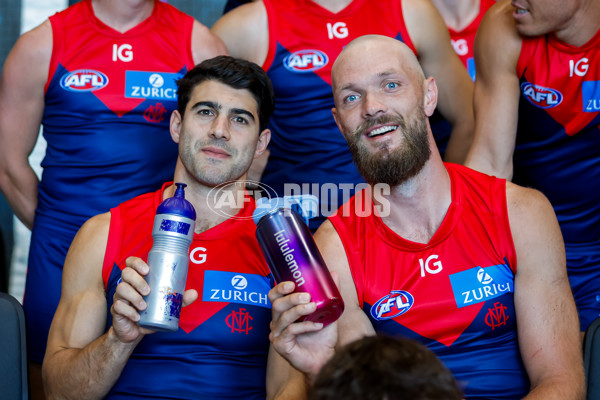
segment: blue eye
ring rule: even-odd
[[[386,83],[385,87],[389,89],[394,89],[398,87],[400,85],[396,82],[390,82]]]
[[[347,103],[355,101],[358,99],[358,96],[353,94],[354,95],[350,95],[344,98],[344,102]]]

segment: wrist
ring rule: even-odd
[[[117,348],[121,351],[133,352],[132,351],[142,339],[143,335],[139,335],[136,339],[130,341],[126,341],[122,340],[120,336],[116,332],[114,326],[111,326],[107,332],[107,342],[112,346]]]

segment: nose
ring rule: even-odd
[[[220,114],[213,120],[213,124],[210,132],[210,136],[216,139],[222,139],[229,140],[230,138],[229,125],[229,121],[226,115]]]
[[[365,93],[364,97],[363,106],[363,116],[366,118],[372,118],[383,114],[387,111],[387,107],[384,101],[375,93]]]

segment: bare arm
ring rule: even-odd
[[[49,20],[20,37],[6,59],[0,82],[0,154],[0,188],[16,216],[29,228],[33,226],[34,214],[37,203],[37,191],[38,179],[28,160],[38,138],[44,107],[44,87],[47,79],[52,47],[52,34]]]
[[[271,346],[269,352],[267,367],[267,399],[286,400],[303,400],[307,398],[307,382],[303,373],[292,367],[288,361],[286,360]]]
[[[48,399],[99,399],[104,397],[119,377],[132,352],[144,335],[153,331],[138,327],[139,311],[146,308],[142,295],[149,293],[149,288],[143,277],[148,271],[147,264],[138,258],[130,257],[127,261],[127,266],[122,272],[122,282],[118,285],[111,310],[112,326],[105,332],[107,313],[106,297],[101,274],[111,215],[107,213],[95,217],[86,222],[76,236],[65,260],[61,298],[50,329],[47,349],[43,365],[43,378]],[[191,303],[197,296],[196,290],[188,290],[184,295],[184,305]]]
[[[513,173],[513,154],[515,145],[518,117],[519,89],[519,79],[516,74],[516,67],[521,48],[521,39],[517,32],[511,15],[512,9],[510,2],[502,1],[491,7],[479,27],[475,42],[475,53],[476,77],[474,96],[475,122],[475,135],[472,147],[468,155],[466,165],[482,172],[511,180]]]
[[[192,32],[192,52],[195,65],[205,60],[220,55],[228,54],[225,45],[220,38],[211,32],[206,26],[195,19]]]
[[[421,66],[428,76],[433,76],[438,83],[439,91],[439,99],[438,106],[441,113],[452,125],[452,131],[446,151],[445,161],[463,164],[465,160],[473,139],[474,126],[473,115],[473,83],[460,59],[456,54],[452,47],[449,34],[445,24],[437,10],[429,1],[417,0],[404,0],[402,6],[408,31],[416,49]]]
[[[345,250],[341,240],[332,223],[327,219],[319,228],[315,235],[315,240],[326,263],[330,271],[339,277],[340,285],[340,292],[344,301],[344,311],[338,322],[338,335],[337,348],[359,339],[365,336],[375,335],[374,329],[368,318],[360,306],[357,295],[356,289]]]
[[[580,337],[577,313],[567,277],[563,239],[553,210],[547,199],[539,192],[507,183],[507,196],[510,226],[517,254],[518,265],[515,280],[515,302],[519,343],[522,358],[531,382],[531,390],[526,399],[584,400],[584,380]]]
[[[315,235],[315,240],[326,263],[340,289],[341,294],[344,300],[344,312],[338,321],[323,328],[322,324],[305,321],[299,323],[295,322],[300,316],[307,315],[315,310],[315,303],[310,302],[308,293],[292,293],[294,286],[293,282],[282,282],[270,291],[269,295],[273,308],[273,319],[270,338],[274,349],[278,352],[277,359],[282,363],[281,355],[287,360],[298,370],[303,372],[310,382],[314,379],[322,367],[334,354],[336,348],[361,337],[375,334],[373,328],[363,311],[359,307],[355,289],[343,246],[337,233],[329,221],[325,221]]]
[[[112,327],[108,332],[104,333],[107,314],[107,306],[101,274],[103,258],[107,240],[110,214],[103,214],[86,222],[76,236],[65,261],[61,298],[50,329],[48,345],[43,365],[43,375],[46,391],[49,398],[79,398],[100,399],[107,393],[119,376],[128,358],[141,336],[128,343],[121,342]]]
[[[211,28],[212,32],[221,38],[225,44],[231,56],[242,58],[254,62],[262,67],[267,55],[269,40],[268,24],[266,10],[262,1],[256,1],[238,7],[221,17]]]

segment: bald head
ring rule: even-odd
[[[390,37],[378,35],[365,35],[357,38],[350,42],[342,51],[335,61],[332,68],[332,85],[334,93],[338,90],[341,83],[340,79],[344,72],[355,69],[359,64],[380,65],[382,61],[392,62],[402,69],[414,79],[421,81],[425,79],[423,71],[413,51],[401,41]]]

